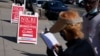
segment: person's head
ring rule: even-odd
[[[81,30],[82,28],[82,22],[83,20],[82,19],[77,12],[73,10],[68,10],[70,11],[64,11],[60,12],[59,17],[59,18],[55,24],[50,28],[50,32],[54,33],[59,32],[60,32],[60,35],[67,41],[69,41],[73,39],[76,39],[81,38],[79,39],[83,38],[83,34]]]
[[[99,3],[99,0],[84,0],[84,6],[86,11],[91,14],[97,12],[98,12],[99,6],[98,7]]]

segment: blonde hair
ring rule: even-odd
[[[59,14],[59,18],[67,20],[66,19],[72,20],[80,17],[78,13],[76,13],[78,12],[74,10],[70,10],[68,11],[63,11]]]
[[[70,37],[77,38],[83,38],[84,36],[83,32],[81,30],[82,26],[82,22],[79,22],[79,23],[72,25],[74,24],[65,24],[64,28],[62,30],[66,33],[64,34],[68,36],[66,37],[72,38]],[[73,10],[68,10],[70,11],[65,11],[63,12],[59,15],[61,19],[68,20],[74,20],[80,17],[77,11]],[[63,13],[63,14],[62,15],[62,13]]]

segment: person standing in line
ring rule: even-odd
[[[32,0],[26,0],[26,6],[25,6],[27,10],[32,12],[32,14],[34,14],[34,10]]]
[[[84,0],[84,5],[86,6],[84,6],[87,13],[85,13],[87,14],[83,16],[84,20],[83,18],[83,29],[86,39],[88,39],[91,44],[93,47],[95,51],[96,55],[96,56],[100,56],[100,18],[99,5],[98,7],[99,3],[99,0]]]
[[[54,49],[55,51],[56,52],[58,56],[95,56],[94,50],[93,49],[89,42],[85,39],[84,40],[84,35],[82,31],[82,24],[83,20],[79,15],[77,12],[78,11],[70,10],[66,10],[68,11],[63,11],[59,13],[59,17],[55,24],[51,27],[49,32],[54,33],[55,33],[59,32],[61,36],[67,43],[66,44],[67,46],[65,51],[63,51],[63,49],[61,45],[58,45],[58,44],[52,47],[52,50],[48,48],[47,49],[47,55],[50,56],[55,56],[53,52]]]

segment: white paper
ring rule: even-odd
[[[59,43],[53,34],[49,32],[50,33],[45,33],[45,35],[42,31],[42,33],[40,33],[42,38],[46,44],[49,48],[50,49],[52,49],[53,46],[57,44],[59,45]]]

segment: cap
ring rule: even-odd
[[[69,11],[63,11],[59,13],[59,17],[55,24],[50,28],[50,32],[55,33],[61,31],[63,28],[64,30],[64,26],[65,27],[69,24],[76,24],[80,22],[83,22],[83,20],[79,15],[77,11],[71,10],[67,10]]]

